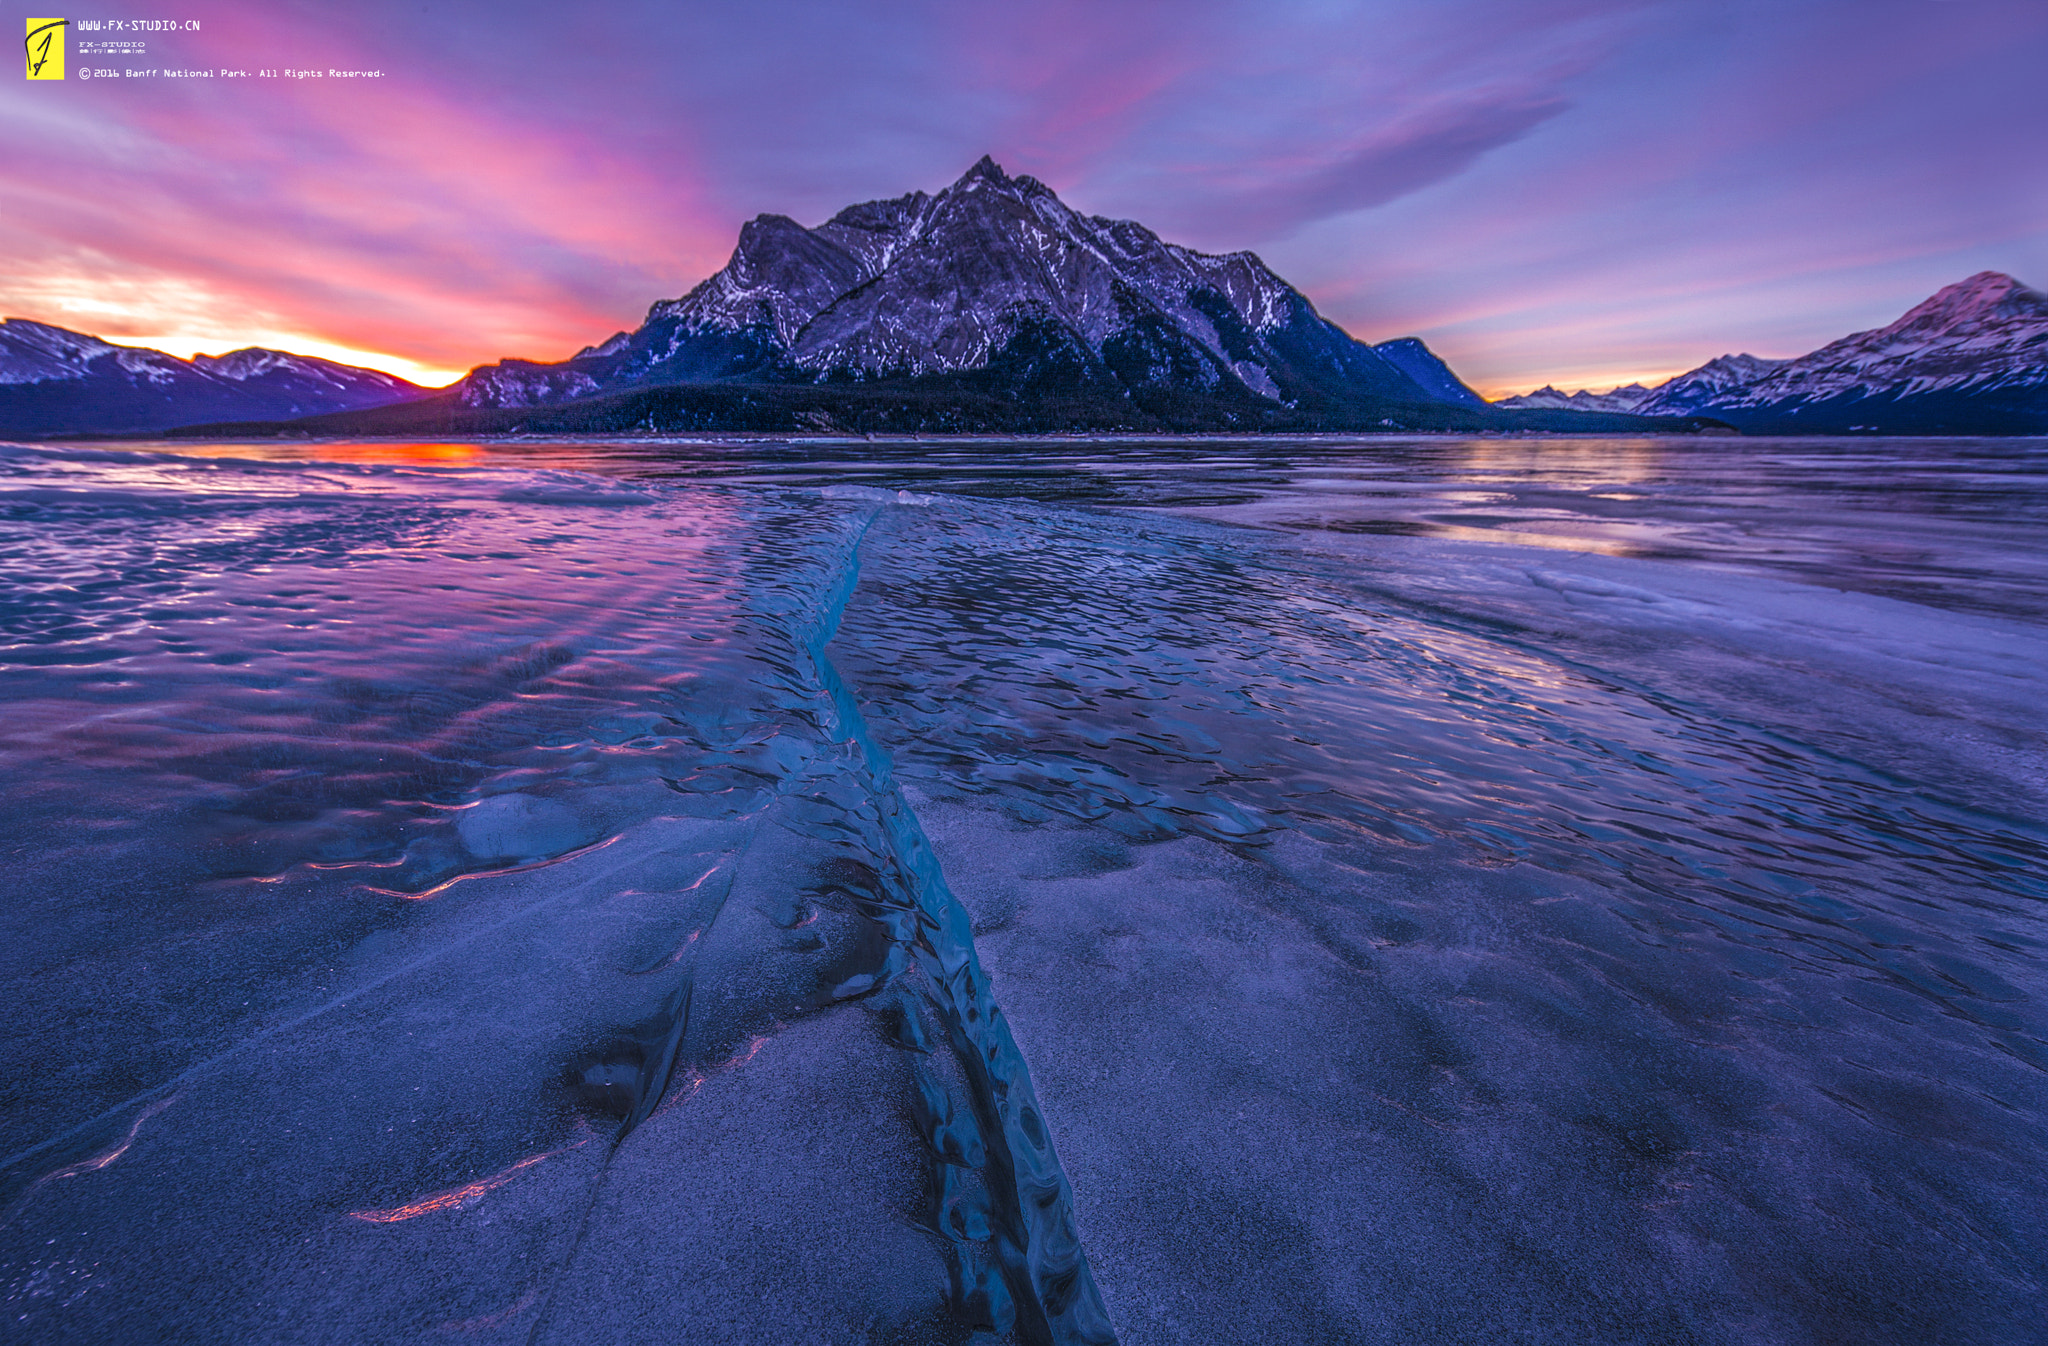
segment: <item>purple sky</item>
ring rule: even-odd
[[[1655,380],[1730,350],[1789,356],[1891,319],[1941,286],[1988,267],[2048,286],[2048,4],[2040,0],[1424,0],[1288,4],[1267,0],[945,0],[631,4],[186,2],[199,33],[73,32],[72,69],[383,68],[376,80],[104,78],[0,85],[10,151],[0,182],[0,311],[185,353],[259,342],[442,376],[505,355],[556,359],[624,327],[722,264],[742,220],[768,210],[815,224],[847,203],[945,185],[983,153],[1044,180],[1078,209],[1143,220],[1171,239],[1211,251],[1253,248],[1337,322],[1369,341],[1419,334],[1485,393]],[[145,41],[141,53],[85,55],[78,42]]]

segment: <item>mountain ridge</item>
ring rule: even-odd
[[[1724,355],[1650,389],[1632,385],[1603,394],[1547,388],[1493,404],[1505,408],[1575,407],[1652,415],[1707,415],[1755,433],[1891,433],[2048,434],[2048,297],[2002,272],[1984,271],[1941,289],[1883,327],[1856,332],[1793,359],[1765,359],[1751,355]]]
[[[280,418],[366,409],[427,395],[430,391],[388,373],[256,346],[187,360],[147,347],[125,346],[49,324],[13,317],[0,319],[0,435],[123,433],[172,429],[208,418]]]

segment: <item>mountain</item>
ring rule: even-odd
[[[1526,394],[1503,399],[1494,405],[1502,407],[1632,413],[1653,394],[1638,382],[1611,390],[1608,394],[1597,394],[1584,389],[1568,394],[1548,385]]]
[[[995,370],[1022,386],[1056,382],[1101,393],[1182,392],[1254,409],[1309,400],[1464,401],[1424,386],[1398,363],[1320,318],[1310,303],[1248,251],[1215,257],[1167,243],[1139,224],[1081,215],[1030,176],[1011,177],[986,156],[948,189],[852,206],[813,230],[775,214],[746,223],[727,265],[680,299],[656,303],[642,326],[554,365],[511,360],[477,369],[457,386],[458,401],[469,407],[537,406],[635,386],[715,382],[861,382]],[[1446,389],[1466,391],[1418,341],[1413,363]]]
[[[811,229],[778,214],[748,221],[727,264],[681,298],[654,303],[642,325],[553,363],[509,359],[477,368],[431,405],[306,428],[317,433],[784,429],[855,430],[1598,429],[1689,428],[1494,412],[1417,338],[1366,345],[1320,316],[1311,303],[1249,251],[1212,256],[1166,242],[1140,224],[1077,213],[1033,177],[1011,177],[986,156],[947,189],[854,205]]]
[[[1986,271],[1943,289],[1886,327],[1855,333],[1794,360],[1769,360],[1749,355],[1725,355],[1645,392],[1636,385],[1604,395],[1581,392],[1567,396],[1549,388],[1494,404],[1508,408],[1577,407],[1664,416],[1709,416],[1753,433],[2048,434],[2048,297],[2003,273]]]
[[[2048,433],[2048,297],[2002,273],[1986,271],[1943,289],[1886,327],[1851,335],[1696,403],[1714,415],[1758,431],[1871,429],[1889,433]]]
[[[427,390],[384,372],[256,347],[186,360],[152,349],[115,345],[99,338],[15,317],[0,321],[0,436],[113,433],[162,430],[203,421],[278,419],[380,406],[423,395]]]
[[[744,224],[728,263],[684,296],[654,303],[642,323],[555,363],[509,359],[478,367],[447,391],[392,406],[269,422],[194,424],[180,433],[327,435],[479,434],[1352,431],[1691,431],[1703,422],[1490,407],[1415,337],[1371,345],[1350,337],[1249,251],[1212,256],[1166,242],[1140,224],[1077,213],[1035,178],[1010,176],[986,156],[946,189],[853,205],[813,228],[770,213]]]

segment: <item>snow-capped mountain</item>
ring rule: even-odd
[[[1603,395],[1546,388],[1496,404],[1503,407],[1611,410],[1663,416],[1705,415],[1760,433],[1841,432],[1991,434],[2048,434],[2048,297],[2003,273],[1986,271],[1943,289],[1886,327],[1852,334],[1797,359],[1775,360],[1727,354],[1647,391],[1635,385]]]
[[[1734,390],[1762,379],[1790,362],[1782,359],[1767,359],[1745,353],[1721,356],[1644,392],[1634,405],[1638,407],[1683,408],[1668,414],[1690,414],[1697,408],[1716,404]]]
[[[973,373],[1014,388],[1057,383],[1102,394],[1182,393],[1270,408],[1342,402],[1484,406],[1418,339],[1372,347],[1318,316],[1310,302],[1248,252],[1211,256],[1166,242],[1140,224],[1079,214],[1029,176],[1011,177],[986,156],[946,190],[854,205],[813,229],[773,214],[745,224],[728,265],[681,298],[654,304],[642,326],[553,365],[510,360],[478,368],[457,386],[460,404],[471,407],[537,406],[635,387],[732,381],[821,384]]]
[[[188,361],[152,349],[117,345],[89,335],[22,319],[0,320],[0,435],[36,435],[56,433],[113,433],[161,429],[209,421],[277,419],[378,406],[422,396],[427,390],[392,375],[312,357],[254,347]]]
[[[1652,390],[1645,388],[1639,383],[1633,383],[1602,394],[1583,389],[1567,394],[1552,386],[1547,385],[1530,393],[1503,399],[1494,405],[1512,408],[1632,413],[1652,395]]]
[[[1972,421],[2036,413],[2035,431],[2048,430],[2048,296],[2025,286],[2007,274],[1987,271],[1945,288],[1886,327],[1850,335],[1714,396],[1714,415],[1734,414],[1749,424],[1865,425],[1902,430],[1939,429],[1929,422],[1954,422],[1959,430]]]

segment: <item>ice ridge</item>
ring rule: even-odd
[[[859,582],[861,545],[884,505],[874,504],[862,516],[838,578],[797,640],[829,702],[832,732],[857,748],[880,835],[879,857],[887,868],[867,892],[852,894],[865,913],[888,928],[892,949],[877,990],[914,966],[925,975],[925,999],[945,1027],[966,1087],[972,1119],[957,1116],[927,1043],[905,1042],[920,1054],[917,1070],[923,1124],[934,1155],[937,1196],[934,1226],[953,1243],[960,1305],[999,1331],[1013,1322],[1023,1341],[1105,1345],[1116,1340],[1073,1223],[1071,1189],[1039,1110],[1028,1070],[975,953],[970,915],[953,894],[918,820],[897,785],[889,755],[870,733],[858,702],[826,652]],[[994,1217],[983,1226],[962,1169],[977,1168]],[[991,1242],[992,1267],[974,1246],[985,1237]]]

